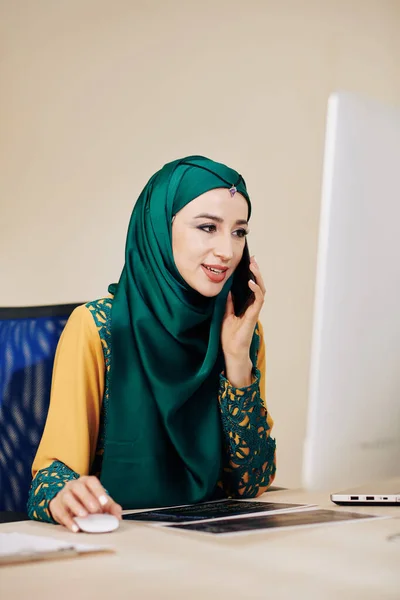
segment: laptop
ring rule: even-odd
[[[397,505],[400,507],[400,479],[390,481],[366,484],[359,487],[353,488],[336,493],[331,494],[331,500],[338,505]]]

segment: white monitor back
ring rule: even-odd
[[[333,491],[370,481],[400,475],[400,110],[352,94],[338,93],[329,98],[325,151],[311,366],[308,422],[303,463],[303,485],[309,489],[329,489]]]

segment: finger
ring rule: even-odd
[[[250,279],[248,283],[248,284],[250,288],[253,292],[255,296],[255,301],[248,308],[253,310],[251,311],[257,314],[259,313],[263,305],[264,301],[264,295],[262,291],[260,286],[251,279]]]
[[[112,514],[121,520],[122,516],[122,506],[115,502],[112,498],[108,496],[108,500],[107,504],[103,507],[103,511]]]
[[[122,507],[117,503],[109,496],[104,488],[96,477],[89,477],[86,481],[87,486],[91,491],[97,498],[104,512],[109,512],[113,514],[118,517],[121,517]]]
[[[64,526],[72,532],[76,534],[79,530],[79,527],[67,510],[62,504],[62,502],[58,502],[52,511],[52,515],[54,519],[60,524]]]
[[[253,279],[249,279],[248,284],[250,288],[254,293],[256,297],[256,300],[261,300],[263,303],[264,299],[264,295],[261,288],[259,284],[254,281]]]
[[[107,505],[108,512],[116,517],[120,520],[122,519],[122,507],[114,501],[115,500],[110,499],[110,502],[108,506]]]
[[[109,500],[109,496],[97,477],[93,476],[86,477],[82,477],[81,479],[91,493],[96,497],[98,501],[101,506],[105,506]]]
[[[88,512],[84,506],[74,495],[71,490],[65,490],[62,495],[61,500],[64,506],[72,516],[86,517],[88,514]]]
[[[242,317],[253,329],[256,326],[263,303],[262,299],[260,300],[255,294],[255,299],[246,309]],[[256,294],[252,286],[249,284],[250,289]]]
[[[87,486],[87,480],[83,480],[83,478],[79,478],[81,479],[75,481],[74,484],[70,489],[73,494],[77,500],[81,503],[88,513],[99,513],[103,512],[101,504],[97,497],[91,491]]]
[[[250,263],[250,269],[254,274],[256,278],[257,282],[258,286],[259,285],[262,292],[265,296],[266,290],[265,285],[263,280],[259,266],[254,257],[252,257],[252,259]]]
[[[230,291],[227,298],[226,305],[225,313],[224,318],[228,317],[229,316],[234,315],[234,307],[232,295],[232,292]]]
[[[56,496],[49,502],[48,507],[48,511],[51,518],[57,522],[59,522],[57,516],[57,508],[58,496]]]

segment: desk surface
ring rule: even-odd
[[[387,537],[400,532],[400,507],[337,507],[331,503],[327,493],[307,493],[303,491],[281,490],[266,493],[260,500],[315,503],[324,508],[390,516],[395,518],[253,534],[222,539],[212,536],[160,529],[125,521],[116,532],[109,534],[71,534],[59,526],[30,522],[0,524],[0,532],[15,531],[89,543],[112,545],[118,551],[114,554],[101,554],[55,561],[5,567],[0,568],[0,595],[3,600],[29,598],[60,600],[75,599],[116,600],[120,598],[188,600],[285,599],[306,600],[369,600],[400,599],[400,538],[390,542]]]

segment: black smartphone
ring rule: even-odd
[[[249,279],[257,280],[250,269],[250,255],[248,245],[246,240],[242,258],[237,267],[233,275],[233,280],[231,289],[235,315],[240,317],[255,300],[255,294],[250,288],[248,284]]]

